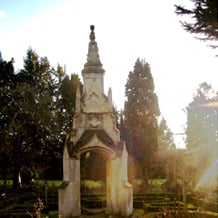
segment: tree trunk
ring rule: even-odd
[[[142,172],[143,174],[143,189],[146,194],[148,191],[149,184],[149,180],[148,169],[146,169],[145,166]]]
[[[183,194],[183,205],[185,216],[187,216],[187,200],[186,185],[187,185],[185,181],[184,180],[183,178],[183,188],[182,186]]]

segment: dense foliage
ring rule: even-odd
[[[158,134],[158,145],[159,151],[163,152],[170,149],[175,149],[176,147],[175,143],[174,142],[173,134],[170,129],[167,125],[166,119],[162,118],[159,125]]]
[[[187,148],[195,154],[196,160],[196,164],[198,167],[198,172],[200,176],[213,162],[216,162],[218,149],[217,145],[218,137],[218,118],[217,93],[213,90],[211,86],[206,83],[202,83],[197,90],[192,102],[188,105],[187,110],[187,127],[186,132],[187,138],[186,142],[187,144]]]
[[[218,40],[218,4],[217,0],[192,0],[193,4],[194,2],[194,7],[190,9],[188,9],[182,6],[178,5],[176,5],[176,14],[179,15],[188,15],[192,18],[191,21],[186,22],[182,22],[182,24],[185,30],[191,33],[198,34],[203,40],[216,41]]]
[[[124,124],[125,128],[123,130],[124,133],[122,134],[127,143],[127,146],[130,154],[134,156],[135,160],[139,162],[142,169],[143,176],[147,181],[149,168],[148,167],[153,153],[157,150],[158,144],[158,126],[157,119],[160,113],[159,109],[158,100],[157,96],[154,91],[154,84],[152,75],[150,71],[150,65],[143,60],[137,59],[134,67],[134,71],[129,73],[127,81],[125,88],[125,94],[127,99],[125,103],[124,110]]]
[[[174,142],[173,134],[167,125],[166,119],[162,118],[159,124],[158,133],[158,148],[153,157],[152,160],[150,167],[152,167],[152,178],[166,178],[168,177],[169,165],[169,157],[172,151],[176,150],[176,146]]]
[[[1,57],[0,64],[0,99],[1,103],[0,110],[0,121],[1,129],[0,134],[2,145],[0,152],[0,156],[1,166],[0,170],[5,179],[9,176],[13,176],[14,189],[19,188],[20,178],[24,182],[29,183],[31,179],[40,176],[51,178],[61,178],[62,167],[61,164],[63,144],[67,133],[72,124],[73,114],[73,109],[75,106],[75,99],[76,87],[81,85],[79,78],[76,74],[73,74],[70,80],[65,74],[61,66],[58,66],[56,70],[50,66],[49,60],[45,57],[40,57],[30,47],[24,60],[24,67],[20,71],[15,73],[13,67],[13,61],[4,61]]]

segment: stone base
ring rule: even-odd
[[[58,211],[58,215],[62,217],[60,218],[69,218],[76,217],[81,215],[80,204],[80,183],[78,182],[63,182],[59,190]]]

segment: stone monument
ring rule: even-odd
[[[91,26],[90,40],[88,50],[87,60],[82,71],[83,85],[82,96],[80,91],[77,87],[76,100],[76,111],[73,123],[73,127],[71,132],[66,138],[63,155],[63,182],[59,190],[59,214],[63,218],[75,217],[81,215],[80,198],[80,155],[87,152],[97,152],[106,157],[106,205],[112,214],[118,214],[124,216],[128,216],[132,214],[133,208],[133,191],[132,186],[128,181],[128,171],[127,167],[128,155],[126,148],[125,142],[120,140],[120,132],[116,126],[116,120],[113,112],[112,99],[112,92],[110,88],[107,97],[104,93],[104,72],[99,56],[97,43],[95,39],[94,25]]]

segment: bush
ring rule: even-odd
[[[106,207],[106,201],[105,197],[93,195],[83,195],[81,198],[81,203],[82,207],[89,208],[101,208]]]
[[[211,211],[217,213],[218,213],[218,203],[216,202],[210,202],[206,200],[202,199],[200,199],[196,196],[192,196],[192,198],[190,200],[192,203],[193,204],[202,209],[202,210]]]
[[[87,180],[83,180],[81,183],[81,192],[85,194],[100,194],[105,193],[105,184],[104,182],[99,180],[100,181]]]
[[[3,218],[7,218],[11,217],[16,218],[31,218],[31,215],[27,215],[29,214],[23,212],[19,213],[16,212],[10,213],[7,212],[7,213],[2,212],[4,213],[0,212],[0,217]]]

